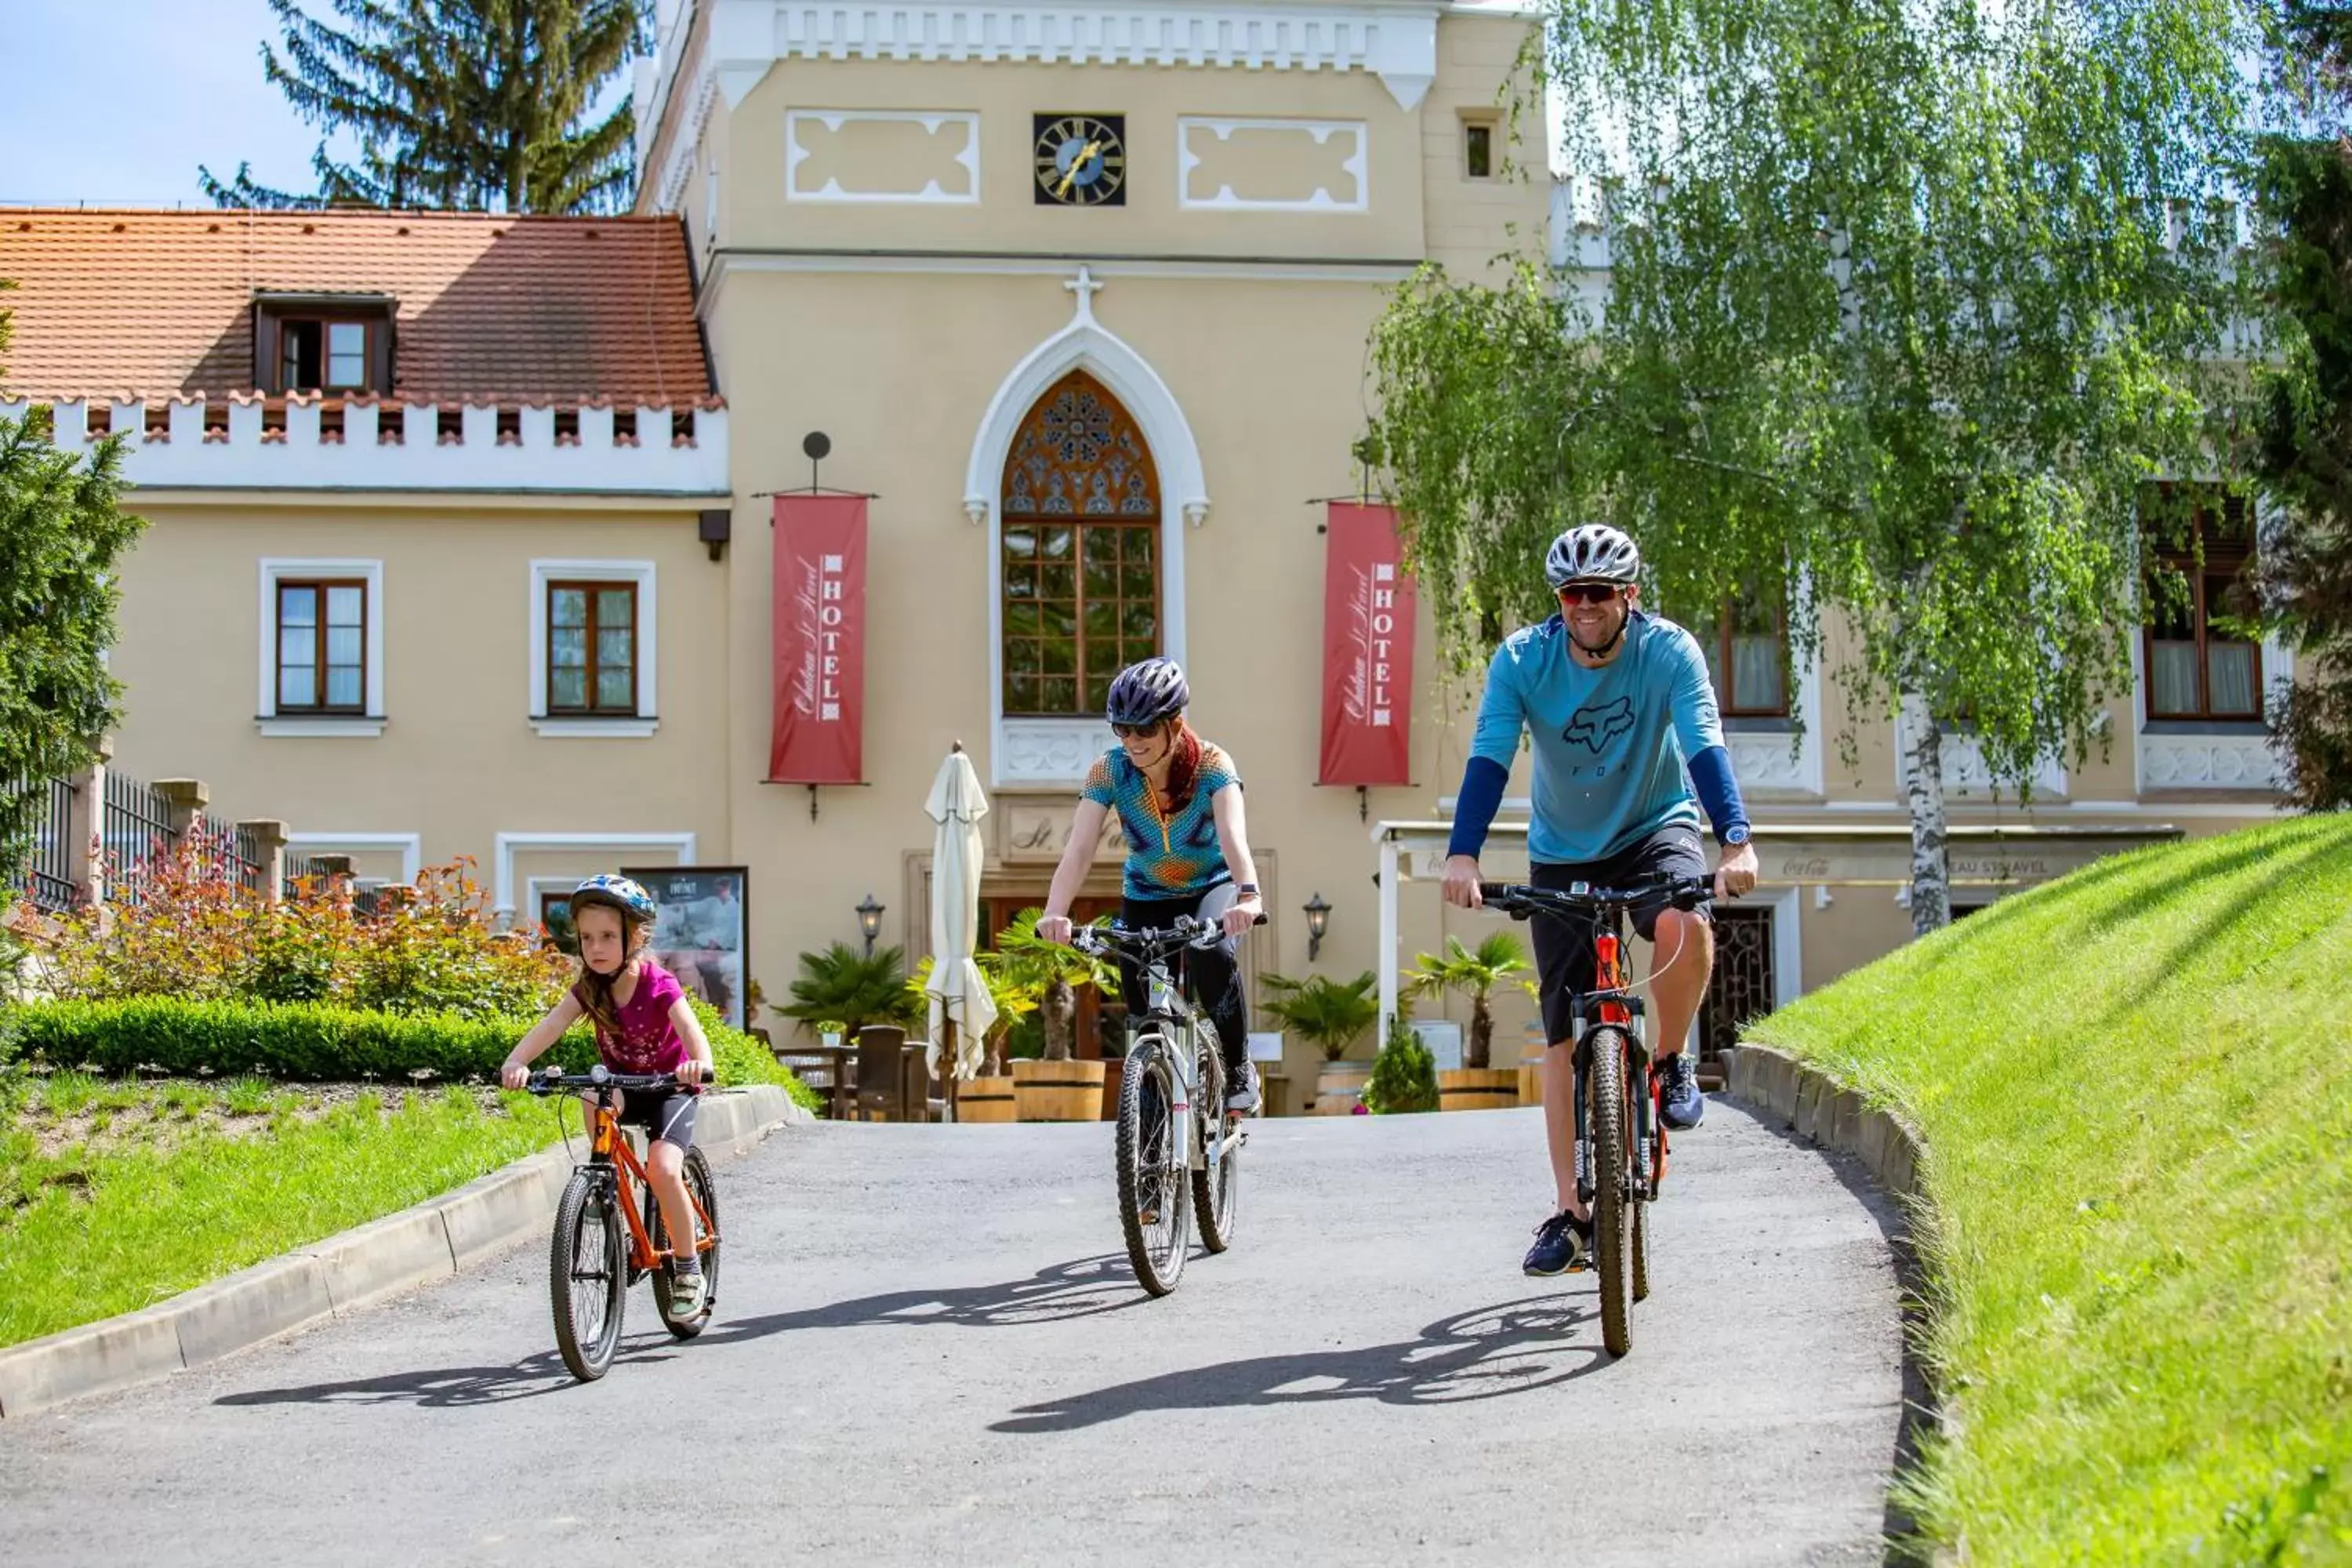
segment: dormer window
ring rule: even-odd
[[[275,395],[301,392],[334,395],[390,391],[391,382],[394,300],[379,296],[310,296],[266,294],[257,297],[255,310],[255,364],[263,390]]]

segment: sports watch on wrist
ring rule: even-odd
[[[1719,834],[1719,840],[1726,847],[1732,847],[1747,844],[1750,841],[1750,829],[1744,826],[1735,826]]]

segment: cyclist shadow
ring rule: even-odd
[[[1047,1267],[1023,1279],[975,1287],[895,1291],[802,1310],[737,1320],[726,1317],[722,1298],[717,1321],[692,1343],[705,1347],[752,1342],[795,1330],[879,1326],[1005,1327],[1073,1320],[1141,1305],[1123,1254],[1084,1258]],[[222,1395],[215,1405],[413,1403],[423,1408],[457,1408],[496,1404],[563,1391],[575,1384],[556,1352],[547,1350],[508,1366],[467,1366],[389,1373],[381,1376]],[[661,1362],[687,1351],[658,1327],[625,1336],[615,1357],[615,1366]]]
[[[1013,1434],[1063,1433],[1149,1412],[1313,1404],[1358,1398],[1405,1405],[1465,1403],[1533,1392],[1587,1374],[1610,1363],[1600,1344],[1566,1342],[1573,1332],[1597,1316],[1597,1304],[1548,1295],[1477,1310],[1428,1325],[1418,1339],[1378,1345],[1254,1358],[1173,1372],[1022,1407],[989,1429]]]

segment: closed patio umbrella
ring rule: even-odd
[[[942,1079],[947,1118],[953,1120],[954,1079],[974,1077],[982,1062],[984,1035],[995,1021],[997,1012],[985,979],[973,961],[979,943],[979,897],[985,854],[980,825],[990,808],[970,759],[957,741],[936,777],[924,808],[934,822],[929,940],[934,963],[927,987],[933,1045],[929,1058],[931,1072]],[[942,1069],[942,1049],[951,1049],[951,1067]]]

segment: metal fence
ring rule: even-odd
[[[109,901],[136,905],[143,900],[147,868],[169,858],[175,843],[169,804],[149,786],[108,769],[104,773],[104,795],[100,842],[110,865],[105,887]]]
[[[70,827],[76,787],[68,780],[58,779],[41,784],[21,783],[9,786],[7,793],[16,797],[46,794],[37,804],[28,828],[30,856],[24,872],[12,891],[22,892],[41,912],[60,914],[75,905],[77,889],[70,877]]]
[[[282,896],[289,900],[301,896],[306,890],[323,887],[324,873],[310,858],[297,856],[289,852],[284,855]]]

